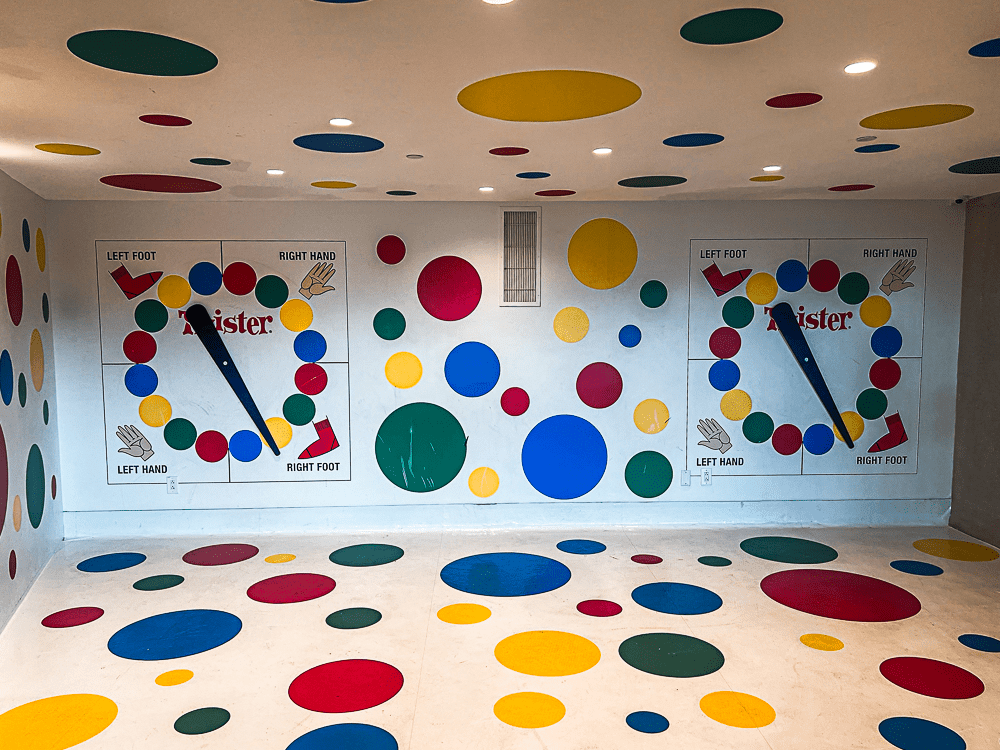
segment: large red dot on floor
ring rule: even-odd
[[[303,673],[294,679],[288,690],[289,696],[294,703],[308,710],[325,713],[344,713],[363,710],[382,704],[392,698],[402,689],[403,675],[393,666],[373,660],[352,659],[322,664]]]
[[[131,361],[138,364],[146,363],[153,359],[157,350],[155,339],[148,333],[144,331],[133,331],[126,336],[123,342],[123,351],[126,357]]]
[[[220,190],[222,186],[217,183],[207,180],[182,176],[159,174],[117,174],[101,177],[100,181],[104,184],[114,187],[138,191],[168,193],[202,193]]]
[[[188,552],[182,557],[183,561],[189,564],[201,566],[216,566],[241,562],[251,558],[258,554],[259,550],[256,546],[247,544],[231,543],[229,544],[218,544],[202,547]]]
[[[92,622],[100,618],[104,613],[103,609],[96,607],[76,607],[56,612],[45,617],[41,622],[42,625],[49,628],[63,628],[79,626]]]
[[[774,573],[764,578],[760,584],[762,591],[770,598],[792,609],[827,618],[859,622],[886,622],[902,620],[914,616],[922,609],[919,600],[906,590],[882,580],[849,572],[820,569],[796,569]]]
[[[257,280],[256,274],[253,268],[248,264],[241,262],[235,262],[228,265],[223,274],[223,282],[227,290],[236,295],[241,296],[248,294],[254,290]]]
[[[584,403],[593,408],[605,408],[614,404],[621,395],[623,388],[623,383],[620,373],[611,364],[599,362],[588,365],[579,373],[576,383],[576,389],[580,398]]]
[[[317,395],[325,389],[328,383],[328,377],[326,372],[320,365],[313,363],[308,363],[299,367],[295,373],[294,380],[296,386],[301,393],[308,395]]]
[[[658,564],[663,562],[662,558],[658,556],[649,554],[636,554],[631,557],[632,561],[639,564]]]
[[[478,272],[467,260],[454,256],[443,256],[433,260],[424,267],[417,280],[417,296],[424,309],[435,318],[446,321],[455,321],[466,317],[473,312],[480,302],[482,291],[482,283]]]
[[[879,669],[884,677],[896,685],[912,692],[931,697],[946,699],[967,699],[977,697],[985,691],[984,683],[977,676],[958,666],[932,659],[917,657],[894,657],[882,662]]]
[[[336,585],[334,580],[324,575],[308,573],[298,573],[278,576],[266,579],[258,582],[249,587],[246,594],[253,600],[264,603],[277,604],[302,602],[316,599],[333,591]]]
[[[871,367],[869,375],[871,383],[877,388],[883,391],[891,389],[897,385],[901,378],[901,370],[899,365],[896,361],[886,358],[877,360]]]
[[[608,617],[617,615],[622,613],[622,606],[612,601],[595,599],[580,602],[577,606],[577,610],[583,614],[595,617]]]
[[[523,389],[516,387],[506,389],[501,397],[501,407],[504,412],[511,416],[519,416],[525,413],[529,407],[530,401],[528,394]]]
[[[808,273],[808,279],[810,284],[816,291],[823,292],[829,292],[837,286],[840,280],[840,270],[836,263],[827,259],[823,259],[818,261],[811,266]]]
[[[711,334],[709,341],[709,348],[713,355],[721,359],[729,359],[735,356],[739,351],[741,347],[741,336],[735,329],[727,327],[720,327]]]

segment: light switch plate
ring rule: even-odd
[[[680,477],[680,485],[686,487],[691,487],[691,470],[682,470]]]

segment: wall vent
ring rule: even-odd
[[[502,208],[503,224],[502,274],[503,282],[501,306],[540,306],[540,229],[541,209],[537,206],[506,206]]]

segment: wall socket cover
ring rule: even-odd
[[[167,491],[168,494],[178,494],[178,478],[175,476],[168,476],[166,481]]]

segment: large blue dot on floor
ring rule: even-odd
[[[451,562],[441,571],[441,578],[449,586],[465,593],[487,596],[504,597],[529,596],[558,589],[570,580],[571,573],[568,567],[553,559],[532,554],[504,552],[474,555]]]
[[[805,286],[808,276],[808,272],[805,265],[801,261],[793,259],[789,259],[780,264],[775,275],[776,280],[780,288],[787,292],[796,292],[800,290]]]
[[[947,727],[925,719],[910,717],[894,717],[883,720],[878,726],[879,732],[885,740],[901,750],[964,750],[967,746],[964,740],[955,732]]]
[[[372,725],[356,723],[344,723],[318,728],[300,736],[289,745],[285,750],[397,750],[399,744],[388,731]]]
[[[640,732],[650,734],[663,732],[669,727],[669,723],[667,719],[658,713],[646,711],[638,711],[629,714],[626,718],[626,722],[629,727]]]
[[[540,493],[554,499],[573,499],[586,494],[596,487],[606,471],[608,457],[607,446],[600,432],[589,421],[573,415],[556,415],[540,422],[529,432],[522,447],[521,459],[523,471],[530,484]]]
[[[84,572],[111,572],[130,568],[140,564],[146,560],[146,556],[142,553],[125,552],[121,553],[111,553],[93,557],[78,563],[77,568]]]
[[[633,600],[639,605],[651,610],[668,614],[683,615],[705,614],[719,609],[723,602],[720,596],[709,590],[689,584],[669,582],[658,582],[637,587],[632,593]]]
[[[959,642],[969,648],[979,651],[993,653],[1000,653],[1000,640],[992,637],[978,634],[964,634],[958,637]]]
[[[737,364],[727,359],[723,359],[715,362],[711,367],[708,375],[710,384],[717,390],[724,392],[728,392],[736,387],[740,380],[740,370]]]
[[[358,153],[369,152],[381,149],[385,144],[380,140],[367,136],[343,133],[319,133],[300,136],[294,139],[293,143],[302,148],[317,151],[335,153]]]
[[[444,369],[446,379],[450,387],[462,396],[471,397],[479,397],[491,391],[496,385],[500,376],[500,362],[494,351],[488,346],[479,342],[466,342],[455,347],[446,358]]]
[[[556,545],[558,549],[564,552],[572,554],[585,555],[597,554],[606,550],[606,545],[596,541],[579,539],[563,540]]]
[[[632,348],[638,345],[641,340],[641,332],[639,328],[634,325],[626,325],[621,328],[619,332],[619,340],[622,345],[628,348]]]
[[[924,576],[935,576],[940,575],[945,571],[937,565],[921,561],[905,560],[897,560],[890,563],[891,567],[898,571],[913,575]]]
[[[196,609],[170,612],[152,616],[133,623],[116,632],[108,642],[108,649],[117,656],[138,661],[156,661],[186,657],[213,649],[233,639],[242,630],[242,621],[236,616],[226,612],[215,610]]]

